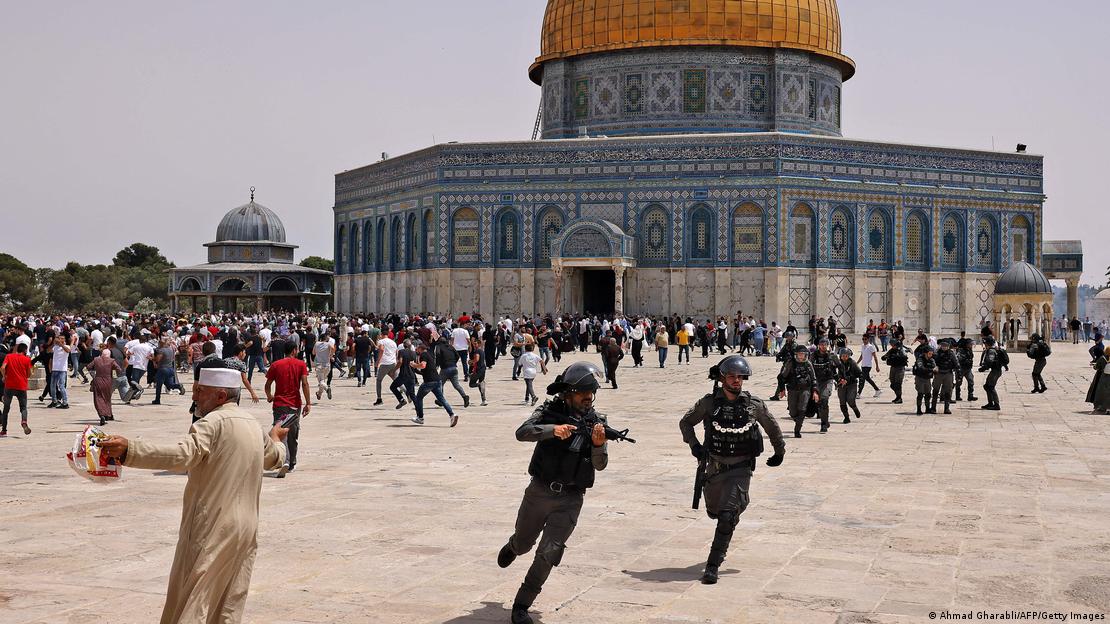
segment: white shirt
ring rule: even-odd
[[[465,328],[457,327],[451,331],[453,348],[457,351],[465,351],[469,349],[469,342],[470,334]]]
[[[579,333],[582,334],[587,332],[588,325],[588,321],[585,319],[581,319],[579,322]]]
[[[210,341],[215,345],[215,354],[217,358],[223,358],[223,340],[215,338]]]
[[[126,348],[130,353],[128,360],[129,365],[139,369],[145,370],[149,361],[154,355],[154,350],[148,343],[137,341],[131,341]]]
[[[683,324],[683,326],[690,340],[690,344],[693,344],[695,333],[695,329],[694,325],[690,323]]]
[[[52,363],[52,372],[64,372],[68,370],[69,354],[62,346],[54,345],[52,349],[53,356]]]
[[[873,344],[869,343],[863,346],[861,350],[861,367],[866,368],[873,367],[875,362],[876,348]]]
[[[16,345],[22,344],[26,345],[27,349],[27,354],[30,355],[31,346],[32,342],[30,336],[26,334],[22,334],[17,337],[15,341]]]
[[[506,318],[502,321],[505,326],[507,332],[512,332],[513,330],[513,323],[511,319]]]
[[[268,328],[263,328],[257,333],[262,340],[264,349],[268,346],[271,340],[272,336],[272,330]]]
[[[522,374],[525,379],[535,379],[540,371],[541,359],[539,355],[533,351],[529,352],[525,352],[520,358],[519,362],[522,367]]]
[[[397,357],[398,347],[395,341],[384,336],[377,342],[382,354],[379,364],[381,366],[395,365],[397,362]]]
[[[104,336],[102,332],[98,329],[94,329],[90,335],[91,339],[91,343],[90,347],[93,349],[99,349],[104,341]]]

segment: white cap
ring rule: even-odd
[[[241,388],[241,376],[240,372],[234,369],[218,368],[201,368],[198,385],[219,388],[233,388],[237,389]]]

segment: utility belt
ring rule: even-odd
[[[568,484],[557,481],[550,482],[533,477],[532,482],[539,485],[543,489],[555,495],[572,495],[570,494],[584,495],[585,489],[572,484]]]
[[[706,467],[706,476],[710,477],[741,468],[747,467],[754,473],[756,466],[756,459],[755,457],[732,464],[727,464],[717,461],[710,457],[707,462]]]

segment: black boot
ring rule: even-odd
[[[801,438],[801,428],[802,424],[799,420],[795,420],[794,435],[795,438]]]
[[[922,398],[919,394],[916,400],[916,407],[917,405],[916,413],[917,415],[921,415],[923,414],[922,407]]]
[[[849,424],[851,421],[849,416],[847,410],[842,410],[842,411],[844,418],[842,422],[844,423],[842,424]]]
[[[517,556],[512,550],[508,542],[499,552],[497,558],[497,563],[500,568],[506,568],[511,565]]]
[[[514,602],[511,612],[511,624],[533,624],[533,619],[528,613],[528,609],[524,606]]]
[[[854,410],[854,414],[856,419],[859,419],[861,415],[861,414],[858,408],[853,408]]]
[[[967,399],[970,402],[974,402],[978,401],[978,398],[973,395],[969,392]]]
[[[702,584],[710,585],[718,583],[719,573],[719,566],[711,563],[707,563],[700,580]]]
[[[946,400],[945,402],[944,409],[944,414],[952,414],[951,410],[950,409],[950,402]]]
[[[957,389],[954,400],[951,402],[959,402],[962,400],[961,391],[962,390]]]

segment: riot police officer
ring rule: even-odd
[[[908,355],[901,341],[897,340],[893,340],[887,353],[880,358],[887,363],[889,368],[889,376],[890,386],[896,396],[891,402],[894,404],[902,404],[902,393],[903,385],[905,374],[905,369],[908,364]]]
[[[750,502],[749,487],[752,474],[756,466],[756,459],[764,450],[762,428],[767,432],[775,452],[766,462],[768,466],[781,466],[785,453],[785,444],[780,428],[763,402],[742,389],[743,383],[752,373],[749,363],[741,355],[730,355],[709,370],[714,383],[714,391],[698,400],[679,422],[684,442],[688,444],[694,457],[704,461],[704,491],[707,515],[718,522],[701,581],[704,585],[717,583],[719,567],[723,562],[739,518]],[[704,428],[704,446],[698,439],[695,428],[700,423]]]
[[[594,412],[594,397],[604,375],[594,364],[578,362],[569,366],[547,389],[548,394],[559,396],[542,404],[516,431],[517,440],[536,443],[528,469],[531,479],[519,509],[513,534],[499,552],[497,560],[499,567],[506,568],[519,556],[528,552],[540,537],[540,542],[533,562],[515,598],[511,614],[512,624],[527,624],[533,622],[528,610],[540,592],[553,567],[558,566],[581,511],[585,491],[594,485],[595,470],[605,470],[608,460],[604,418]],[[597,422],[590,431],[581,428],[585,422]]]
[[[795,346],[795,333],[792,331],[787,331],[783,333],[784,339],[783,347],[778,351],[775,357],[777,362],[784,364],[794,358]],[[780,400],[780,395],[784,389],[782,379],[778,380],[776,389],[769,400],[776,401]]]
[[[973,340],[966,337],[961,337],[956,346],[956,355],[959,366],[956,376],[955,385],[955,402],[960,402],[962,398],[961,388],[964,381],[967,381],[967,401],[974,402],[978,400],[974,395],[974,375],[973,371],[974,365]]]
[[[933,378],[936,372],[936,365],[933,348],[927,344],[920,351],[920,355],[915,362],[912,370],[915,380],[917,415],[923,415],[922,407],[924,402],[927,412],[934,414],[935,410],[929,410],[929,401]]]
[[[780,398],[787,394],[789,415],[794,421],[794,438],[801,438],[801,428],[805,420],[810,401],[817,402],[820,398],[817,388],[816,375],[814,369],[808,361],[808,348],[803,345],[796,345],[794,349],[793,358],[785,361],[778,376],[779,389],[776,396]]]
[[[954,380],[954,376],[959,367],[959,363],[951,347],[950,339],[946,338],[938,342],[939,349],[934,358],[937,368],[932,384],[931,403],[929,413],[936,413],[938,399],[944,402],[944,414],[951,414],[950,406]]]
[[[822,433],[828,432],[829,426],[829,410],[831,397],[836,390],[843,377],[839,360],[830,353],[830,340],[823,337],[817,340],[817,350],[812,354],[811,363],[815,373],[819,398],[816,414],[820,417]]]
[[[980,409],[993,410],[1000,410],[999,398],[995,387],[1004,367],[1008,371],[1009,356],[1006,351],[996,344],[993,336],[986,336],[983,340],[985,347],[980,359],[979,372],[988,372],[984,387],[987,397],[987,403]]]
[[[860,411],[857,404],[858,389],[857,385],[862,373],[857,362],[852,359],[853,353],[850,348],[844,347],[839,350],[842,377],[837,388],[840,408],[844,418],[842,423],[847,424],[851,422],[848,412],[848,406],[852,407],[856,419],[860,418]]]
[[[1045,367],[1047,357],[1051,355],[1051,349],[1047,342],[1038,334],[1035,333],[1030,336],[1030,342],[1027,348],[1027,356],[1034,360],[1034,366],[1032,372],[1032,378],[1034,387],[1031,393],[1044,393],[1047,389],[1042,374]]]

